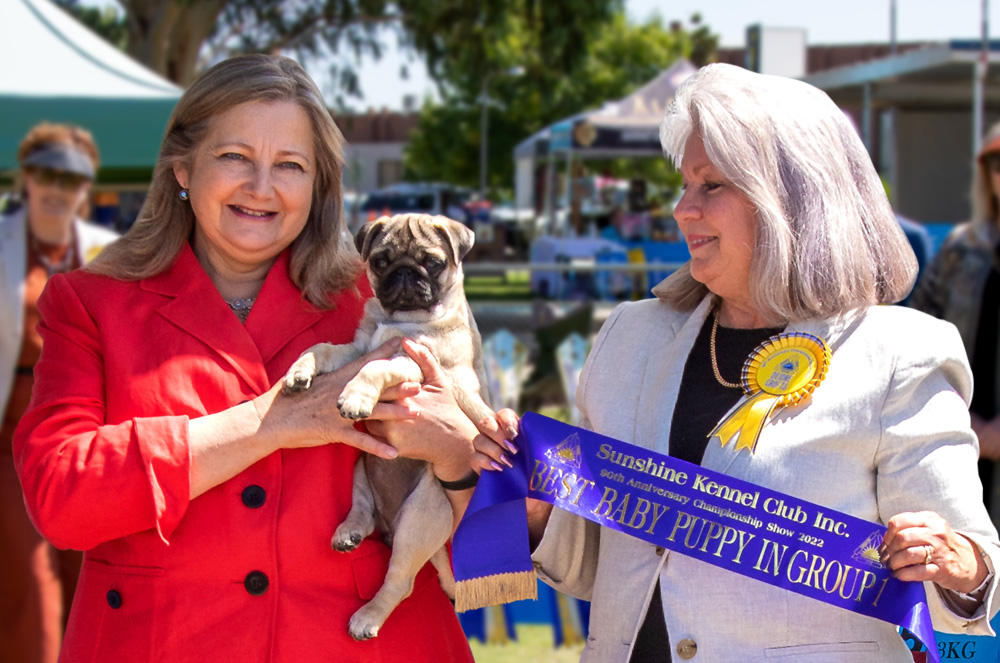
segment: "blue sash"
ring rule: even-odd
[[[923,583],[898,581],[879,562],[878,547],[887,528],[864,520],[665,455],[529,412],[521,420],[515,467],[501,472],[484,472],[465,515],[453,538],[453,562],[456,578],[456,607],[461,610],[536,596],[535,573],[530,559],[524,498],[540,499],[601,525],[673,551],[757,580],[908,629],[927,646],[930,661],[939,661]]]

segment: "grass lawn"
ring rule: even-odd
[[[530,289],[530,272],[524,271],[508,271],[503,275],[471,275],[465,277],[464,287],[467,299],[471,301],[530,301],[534,297]]]
[[[479,663],[578,663],[583,649],[583,643],[572,646],[566,646],[556,649],[553,644],[553,635],[551,626],[537,624],[516,624],[518,640],[503,644],[493,644],[485,645],[476,640],[470,642],[475,661]]]

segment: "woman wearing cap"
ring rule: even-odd
[[[993,570],[1000,561],[1000,541],[980,501],[975,466],[978,447],[966,413],[972,377],[955,327],[904,307],[876,305],[898,301],[911,287],[917,266],[865,149],[843,114],[824,93],[801,82],[715,63],[701,69],[680,86],[660,128],[664,148],[679,167],[685,191],[674,212],[691,253],[690,261],[654,289],[655,299],[621,304],[603,325],[582,374],[576,400],[586,424],[595,431],[888,527],[885,537],[870,550],[902,581],[923,581],[936,630],[990,636],[989,618],[997,611]],[[715,663],[781,660],[856,663],[913,661],[893,625],[762,582],[594,524],[562,510],[531,506],[536,568],[555,588],[592,601],[585,661],[607,663],[692,660]],[[762,382],[784,399],[768,417],[716,432],[716,426],[744,397],[744,384],[760,392]],[[773,384],[755,367],[768,358]],[[685,509],[702,516],[694,501]]]
[[[35,328],[39,318],[37,299],[51,275],[81,267],[118,235],[85,222],[91,185],[98,165],[98,150],[89,132],[77,127],[42,122],[31,130],[20,144],[19,154],[24,203],[20,208],[0,218],[0,410],[0,586],[0,660],[31,662],[56,662],[66,618],[76,584],[81,558],[79,551],[58,551],[42,539],[27,517],[11,454],[12,435],[31,397],[34,365],[40,353],[42,340]]]
[[[984,488],[983,499],[995,522],[1000,521],[1000,477],[995,475],[996,463],[1000,458],[1000,357],[1000,243],[1000,122],[988,131],[973,170],[972,199],[972,220],[958,225],[951,231],[914,290],[908,305],[957,325],[970,360],[975,386],[970,409],[972,427],[978,436],[980,449],[979,474]]]
[[[451,604],[429,563],[418,573],[411,594],[398,605],[372,640],[356,641],[348,634],[349,619],[377,592],[387,572],[389,548],[377,533],[348,553],[331,550],[332,533],[351,508],[353,470],[360,452],[427,459],[457,505],[468,501],[473,439],[480,433],[457,406],[433,359],[417,346],[405,346],[423,366],[426,385],[402,384],[374,409],[367,434],[339,415],[336,403],[342,387],[361,365],[359,361],[317,379],[308,391],[290,397],[280,392],[281,378],[301,352],[319,342],[346,343],[352,339],[371,291],[356,252],[342,237],[345,222],[341,195],[343,141],[314,82],[294,60],[250,54],[224,61],[203,73],[182,95],[169,121],[146,203],[133,227],[85,270],[53,278],[40,302],[43,348],[31,407],[15,433],[14,452],[29,512],[45,537],[59,545],[87,550],[62,652],[64,661],[244,661],[267,662],[353,661],[470,662],[473,657]],[[387,358],[398,349],[386,343],[370,356]]]

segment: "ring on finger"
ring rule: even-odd
[[[930,564],[932,560],[932,556],[933,548],[931,545],[927,544],[923,546],[925,552],[925,556],[922,564],[926,565]]]

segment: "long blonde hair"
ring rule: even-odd
[[[309,215],[303,230],[291,245],[290,277],[308,301],[319,308],[327,309],[332,306],[331,293],[354,285],[361,268],[361,263],[351,243],[344,240],[345,225],[341,187],[343,156],[343,137],[333,121],[314,82],[294,60],[280,56],[252,54],[228,59],[207,70],[183,94],[170,117],[146,201],[134,225],[121,239],[106,248],[86,269],[123,280],[137,280],[150,277],[167,270],[192,234],[196,221],[190,205],[179,198],[180,187],[173,172],[176,164],[190,165],[195,149],[208,133],[213,119],[221,113],[245,103],[259,102],[294,101],[310,116],[314,133],[317,170]]]
[[[746,195],[756,209],[757,232],[749,278],[750,293],[757,311],[773,322],[832,317],[870,304],[899,302],[909,291],[916,276],[917,261],[893,212],[867,152],[850,122],[825,93],[801,81],[755,73],[735,66],[715,63],[702,68],[681,85],[661,125],[661,143],[676,165],[682,162],[685,142],[693,132],[701,137],[710,160],[722,174]],[[655,289],[658,296],[683,310],[692,310],[709,291],[692,277],[687,264]]]

